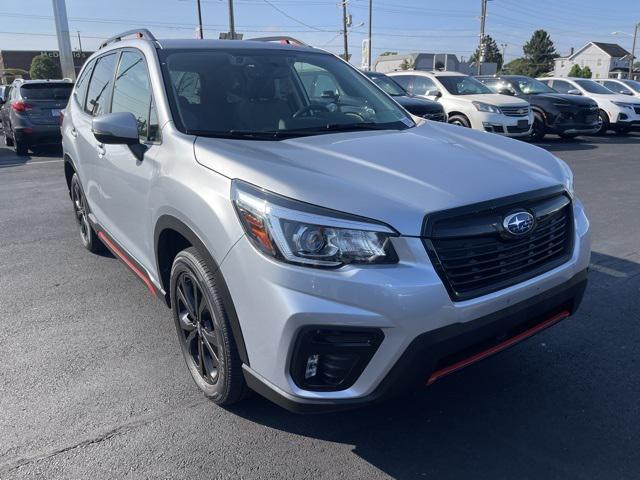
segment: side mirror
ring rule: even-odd
[[[577,89],[571,89],[566,93],[573,95],[582,95],[582,93]]]
[[[442,96],[442,93],[438,90],[430,90],[426,92],[426,96],[432,96],[436,98],[438,98]]]
[[[620,93],[626,95],[632,96],[633,94],[633,93],[627,90],[621,90]]]
[[[137,121],[133,114],[129,112],[120,112],[101,115],[92,119],[92,132],[97,140],[101,143],[106,144],[134,145],[139,144],[139,138]]]
[[[504,95],[515,96],[514,92],[511,90],[507,88],[503,88],[499,90],[498,93]]]

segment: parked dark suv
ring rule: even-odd
[[[559,93],[543,83],[531,77],[511,75],[477,77],[479,80],[496,93],[511,95],[525,99],[529,102],[534,113],[534,123],[531,134],[531,140],[541,140],[548,133],[555,133],[565,138],[571,138],[584,134],[593,134],[598,132],[600,128],[600,122],[597,103],[590,99],[573,95]]]
[[[446,115],[442,106],[438,103],[434,101],[420,98],[409,93],[397,82],[383,73],[367,71],[369,72],[362,72],[371,79],[374,83],[391,96],[403,107],[412,114],[429,120],[446,122]]]
[[[61,143],[60,120],[61,110],[65,108],[74,84],[69,81],[59,80],[17,80],[13,82],[8,96],[3,103],[0,113],[0,118],[5,136],[5,142],[7,146],[14,146],[17,155],[26,155],[30,147],[43,144]]]

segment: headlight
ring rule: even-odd
[[[633,104],[629,103],[614,101],[612,101],[613,104],[622,108],[627,108],[631,109],[633,108]]]
[[[256,248],[264,254],[285,262],[318,267],[337,267],[347,264],[389,264],[398,262],[398,257],[389,238],[398,235],[393,229],[381,223],[303,203],[263,190],[239,180],[233,180],[231,198],[241,223],[248,237]]]
[[[473,105],[475,106],[478,111],[492,113],[498,113],[498,114],[502,113],[499,107],[485,103],[476,101],[472,101]]]

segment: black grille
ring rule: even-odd
[[[635,106],[634,109],[636,114],[640,114],[640,106]]]
[[[526,126],[507,126],[507,129],[508,133],[524,133],[528,132],[531,127],[528,123]]]
[[[572,251],[573,227],[571,200],[562,190],[554,189],[535,192],[535,197],[530,194],[498,200],[490,204],[486,203],[438,213],[426,217],[424,242],[434,266],[454,300],[466,300],[504,288],[533,277],[558,266],[568,260]],[[505,216],[519,210],[530,211],[536,220],[533,231],[524,237],[514,237],[509,235],[501,224]]]

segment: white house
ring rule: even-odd
[[[597,42],[591,42],[566,57],[560,57],[555,59],[554,77],[568,77],[571,69],[576,64],[582,67],[588,66],[592,73],[592,78],[596,79],[601,78],[627,78],[629,66],[632,57],[630,53],[617,44]]]

